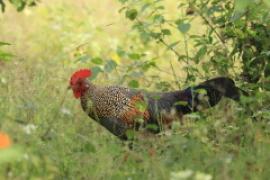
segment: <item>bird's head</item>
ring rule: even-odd
[[[86,79],[92,75],[92,73],[90,69],[81,69],[73,73],[70,79],[70,83],[69,88],[70,88],[74,91],[73,92],[75,98],[79,98],[86,92],[89,87],[89,85]]]

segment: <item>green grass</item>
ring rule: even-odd
[[[254,98],[250,99],[249,108],[225,99],[216,107],[198,114],[185,117],[185,123],[182,127],[175,123],[172,132],[161,136],[150,138],[134,143],[134,150],[129,150],[128,145],[120,141],[86,116],[81,109],[79,101],[74,99],[71,92],[66,90],[70,75],[74,70],[83,67],[89,67],[93,64],[86,62],[77,62],[76,59],[82,55],[100,56],[106,59],[114,57],[117,46],[127,46],[133,42],[138,42],[137,49],[146,51],[150,53],[159,52],[158,57],[166,59],[172,57],[156,44],[151,44],[145,49],[138,41],[137,35],[129,30],[129,22],[116,12],[121,5],[108,1],[73,1],[58,0],[51,2],[43,3],[32,9],[27,9],[22,13],[15,12],[12,7],[8,7],[7,12],[0,16],[1,28],[0,40],[12,43],[8,50],[17,56],[10,63],[0,64],[0,129],[10,135],[13,140],[13,150],[20,156],[0,165],[0,179],[171,179],[179,179],[184,176],[188,179],[207,179],[211,177],[215,179],[269,179],[270,141],[269,135],[270,131],[268,103],[269,105],[269,94],[260,93]],[[111,74],[100,74],[94,82],[102,84],[114,84],[119,83],[124,67],[129,65],[129,59],[120,59],[118,71]],[[173,79],[165,73],[153,71],[148,74],[157,74],[169,82]],[[139,77],[142,88],[147,87],[147,78]],[[248,108],[255,111],[256,121],[250,117]],[[166,69],[168,65],[162,62],[162,68]],[[169,7],[173,6],[168,2]]]

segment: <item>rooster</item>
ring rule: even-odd
[[[147,132],[156,133],[160,132],[164,127],[169,127],[174,120],[179,120],[181,123],[182,116],[186,114],[214,106],[220,101],[223,96],[239,102],[241,94],[246,94],[244,91],[237,87],[232,79],[224,77],[220,77],[208,80],[199,84],[199,85],[181,90],[162,93],[160,92],[146,92],[146,91],[117,86],[111,86],[101,87],[94,84],[88,79],[92,75],[92,71],[89,69],[81,69],[72,74],[70,81],[70,87],[73,91],[74,97],[80,99],[82,108],[88,116],[99,123],[112,133],[121,139],[125,140],[128,139],[128,130],[138,130],[141,128],[145,129]]]

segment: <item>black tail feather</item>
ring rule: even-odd
[[[205,108],[214,106],[220,101],[222,97],[226,97],[232,99],[236,101],[240,101],[240,99],[241,95],[248,96],[247,92],[237,87],[232,79],[224,77],[218,77],[220,78],[216,78],[208,80],[196,86],[187,88],[188,89],[184,90],[185,94],[189,97],[188,99],[188,103],[191,111],[197,111],[201,109],[201,108]]]

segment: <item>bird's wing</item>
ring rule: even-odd
[[[147,103],[144,98],[144,96],[142,92],[134,92],[136,93],[132,93],[132,95],[129,95],[129,102],[123,108],[119,116],[122,121],[130,126],[133,126],[137,124],[145,123],[149,118],[149,113],[147,109],[148,104]]]
[[[149,118],[149,114],[147,110],[147,105],[144,99],[143,92],[138,90],[131,90],[127,88],[120,87],[114,86],[110,86],[95,92],[95,96],[90,95],[85,98],[81,98],[82,102],[82,106],[85,112],[93,119],[97,121],[102,125],[115,134],[119,134],[119,129],[133,128],[137,128],[139,125],[144,123]]]
[[[106,117],[102,117],[97,120],[96,121],[102,125],[104,127],[110,132],[116,136],[123,140],[127,140],[127,138],[126,131],[128,130],[128,126],[119,119],[115,117],[109,117],[111,118]]]

